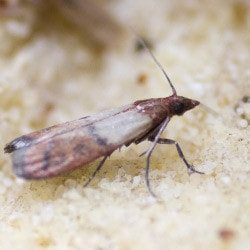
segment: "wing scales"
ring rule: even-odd
[[[133,104],[121,108],[115,109],[81,119],[55,126],[16,139],[11,143],[19,143],[18,147],[13,150],[12,158],[14,171],[19,176],[28,179],[38,179],[56,176],[64,172],[86,164],[102,156],[111,154],[116,149],[142,135],[148,132],[151,128],[152,123],[151,118],[147,115],[138,111]]]

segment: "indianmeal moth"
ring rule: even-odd
[[[145,176],[148,189],[151,195],[155,196],[150,186],[149,178],[150,158],[154,149],[157,144],[170,144],[175,145],[180,158],[182,159],[189,171],[204,174],[196,170],[188,163],[178,143],[171,139],[161,138],[160,136],[174,115],[180,116],[185,112],[199,105],[199,101],[191,99],[178,95],[170,79],[165,71],[153,54],[147,47],[143,41],[141,41],[149,52],[153,59],[165,76],[172,90],[172,95],[167,97],[159,98],[154,98],[136,101],[133,103],[122,107],[113,109],[47,128],[19,137],[7,144],[4,149],[5,153],[12,153],[12,159],[13,169],[16,175],[25,179],[42,179],[57,176],[65,172],[87,164],[95,160],[100,157],[103,157],[92,176],[86,184],[87,185],[101,168],[108,157],[117,149],[121,148],[123,145],[128,146],[132,143],[137,144],[145,140],[151,141],[152,143],[148,150],[141,155],[146,155],[146,169]]]

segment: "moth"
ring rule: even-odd
[[[159,98],[154,98],[136,101],[133,103],[122,107],[109,110],[75,120],[50,127],[16,138],[5,146],[4,153],[11,153],[13,169],[16,175],[25,179],[42,179],[57,176],[63,173],[85,165],[101,157],[103,157],[93,174],[86,185],[90,182],[101,168],[107,159],[115,150],[133,143],[137,144],[143,141],[148,140],[152,142],[147,151],[142,154],[146,156],[146,167],[145,176],[147,188],[152,196],[155,196],[151,188],[149,180],[150,158],[157,144],[170,144],[175,146],[180,157],[190,172],[203,173],[195,169],[185,158],[181,148],[177,142],[171,139],[161,138],[161,134],[167,126],[173,116],[180,116],[199,105],[199,101],[177,95],[176,89],[165,71],[153,54],[146,46],[143,40],[141,41],[165,76],[172,90],[172,95],[167,97]]]

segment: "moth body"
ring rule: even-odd
[[[80,119],[46,128],[20,137],[7,144],[4,151],[12,154],[13,169],[17,176],[27,179],[38,179],[56,176],[68,171],[84,165],[100,157],[109,155],[116,149],[134,142],[139,142],[146,139],[146,135],[160,125],[166,117],[171,117],[176,114],[181,114],[187,110],[193,108],[199,102],[175,95],[164,98],[157,98],[138,101],[123,107],[102,112],[91,116],[87,116]]]

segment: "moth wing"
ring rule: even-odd
[[[87,126],[96,122],[100,120],[105,119],[109,117],[117,114],[122,111],[126,110],[130,108],[130,105],[129,105],[119,108],[113,109],[101,112],[100,113],[89,116],[82,117],[82,118],[56,125],[36,131],[26,135],[17,138],[12,141],[6,145],[4,149],[5,153],[11,153],[16,150],[25,147],[45,141],[49,140],[59,135],[62,135],[71,131]]]
[[[12,158],[13,168],[16,174],[22,178],[31,179],[38,179],[56,176],[62,173],[73,169],[88,163],[102,156],[111,154],[114,150],[123,145],[130,142],[146,133],[151,129],[152,121],[149,115],[139,112],[134,104],[120,108],[115,109],[74,121],[58,125],[20,137],[9,144],[6,147],[13,150]]]

